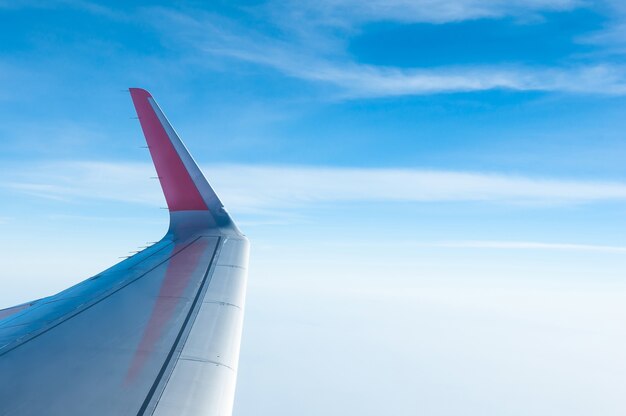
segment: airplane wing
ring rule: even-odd
[[[170,211],[170,227],[163,239],[124,261],[56,295],[0,311],[0,415],[155,415],[160,416],[203,415],[230,415],[232,411],[242,325],[248,262],[248,241],[237,228],[152,96],[146,90],[131,88],[130,92]]]

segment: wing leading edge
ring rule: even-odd
[[[132,257],[58,294],[0,312],[0,415],[198,415],[230,415],[232,411],[244,307],[249,243],[237,228],[167,119],[150,94],[143,89],[131,88],[130,92],[170,211],[170,228],[162,240]]]

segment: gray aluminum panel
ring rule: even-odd
[[[207,275],[212,257],[217,250],[218,237],[204,237],[191,242],[182,242],[175,246],[186,246],[182,251],[121,289],[107,296],[35,337],[9,349],[0,350],[0,415],[79,415],[94,414],[137,415],[177,338],[203,280]]]

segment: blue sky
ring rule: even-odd
[[[139,246],[159,238],[167,226],[167,212],[148,156],[126,87],[137,86],[152,92],[253,244],[248,301],[235,414],[488,415],[623,415],[626,409],[622,386],[626,385],[626,283],[626,179],[626,6],[619,1],[537,0],[385,0],[252,1],[99,3],[81,0],[0,2],[0,219],[2,262],[0,308],[50,294],[100,271]]]

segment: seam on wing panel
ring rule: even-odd
[[[62,291],[49,296],[0,310],[0,312],[21,307],[17,312],[0,319],[0,329],[9,328],[6,324],[22,316],[27,313],[31,313],[42,305],[67,299],[78,298],[85,298],[86,302],[95,300],[84,296],[78,296],[62,297],[63,293],[70,291],[82,285],[86,285],[105,276],[114,268],[132,260],[136,256],[140,256],[162,242],[160,242],[151,246],[131,257]],[[0,351],[8,345],[46,328],[46,324],[50,324],[50,322],[56,322],[73,312],[85,304],[79,304],[77,308],[62,315],[57,317],[52,321],[46,322],[42,328],[39,328],[32,332],[26,333],[6,344],[0,346]],[[174,243],[170,241],[160,247],[139,260],[135,263],[126,267],[125,271],[129,271],[163,251],[166,248]],[[100,295],[102,296],[107,295],[108,291]],[[113,289],[116,286],[111,286],[109,290]],[[52,299],[46,302],[47,299]],[[56,299],[52,298],[60,297]]]
[[[236,308],[240,310],[243,308],[239,306],[231,303],[219,301],[211,300],[208,301],[204,301],[201,303],[206,304],[218,304],[221,306],[228,306]]]
[[[30,307],[28,310],[29,313],[33,313],[37,311],[44,306],[69,300],[76,299],[85,299],[85,296],[73,296],[65,298],[53,299],[52,300],[53,296],[52,297],[43,299],[35,306]],[[21,314],[16,314],[15,316],[11,316],[0,322],[0,330],[3,329],[15,327],[17,326],[28,325],[39,320],[40,319],[36,319],[18,324],[10,324],[25,315]],[[80,303],[76,308],[80,307]],[[47,301],[45,299],[52,299]]]
[[[188,361],[193,362],[204,363],[213,364],[217,366],[221,366],[230,369],[231,371],[235,371],[234,368],[223,363],[217,361],[206,359],[201,358],[199,357],[185,356],[181,356],[180,358],[179,356],[179,361]]]
[[[192,304],[188,314],[167,356],[157,377],[136,416],[142,416],[147,414],[152,415],[156,409],[163,393],[175,368],[188,336],[202,303],[200,299],[204,296],[212,278],[213,272],[215,268],[215,261],[218,257],[221,250],[222,236],[218,238],[214,252],[204,277]]]
[[[236,265],[226,264],[220,264],[215,266],[220,267],[236,268],[238,269],[247,270],[247,268],[245,267],[240,266]]]
[[[179,254],[203,237],[197,237],[179,250],[140,275],[120,286],[115,288],[89,303],[83,304],[84,308],[76,309],[52,322],[40,329],[16,339],[13,346],[11,343],[7,344],[0,348],[0,357],[1,357],[30,341],[42,335],[52,329],[60,325],[94,306],[133,283],[142,278],[163,264]],[[216,245],[219,246],[220,240],[218,236],[218,241]]]

